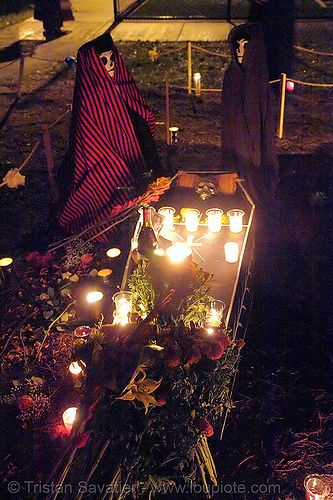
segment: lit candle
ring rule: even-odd
[[[215,300],[210,303],[207,309],[206,322],[205,326],[210,327],[219,327],[221,323],[223,316],[223,312],[225,308],[225,303],[220,300]]]
[[[113,314],[114,318],[113,324],[121,324],[123,325],[128,323],[128,315],[132,309],[132,296],[133,296],[132,292],[126,291],[120,291],[115,294],[111,299],[115,302],[116,308]]]
[[[233,263],[237,262],[238,258],[238,244],[234,242],[228,242],[224,244],[225,254],[225,258],[228,263]]]
[[[191,255],[192,251],[190,247],[185,243],[181,242],[177,242],[173,245],[167,248],[166,251],[167,256],[174,262],[178,262],[182,260]]]
[[[110,283],[110,277],[112,273],[112,270],[107,268],[103,269],[101,269],[101,270],[97,272],[98,276],[102,278],[103,282],[107,284]]]
[[[121,250],[118,248],[111,248],[107,250],[106,255],[111,258],[114,258],[120,255],[121,254]]]
[[[304,485],[306,492],[306,500],[324,500],[331,491],[332,480],[326,477],[326,475],[313,474],[306,476],[304,481]]]
[[[221,229],[222,223],[222,219],[221,219],[223,212],[223,211],[217,208],[213,208],[206,211],[206,215],[208,216],[208,227],[209,231],[214,232],[219,232]]]
[[[187,231],[190,232],[196,232],[198,228],[200,211],[196,209],[184,209],[183,213],[185,220],[185,226]]]
[[[6,267],[12,264],[13,260],[13,259],[9,257],[5,257],[5,258],[0,259],[0,267]]]
[[[63,417],[63,421],[66,429],[66,433],[69,435],[70,434],[72,430],[73,424],[75,420],[77,409],[77,407],[70,407],[65,410],[62,417]]]
[[[10,257],[5,257],[0,259],[0,283],[4,283],[9,281],[10,280],[10,276],[13,270],[11,266],[14,260]]]
[[[93,291],[89,293],[88,293],[86,297],[86,299],[90,304],[100,301],[103,297],[103,293],[99,291]]]
[[[170,139],[171,144],[176,144],[178,141],[178,136],[179,128],[175,126],[171,126],[173,127],[169,127]]]
[[[85,325],[81,325],[74,330],[74,333],[75,337],[80,338],[84,338],[89,336],[91,332],[91,328],[90,327]]]
[[[165,217],[163,224],[166,228],[167,229],[171,231],[174,231],[173,218],[175,211],[175,209],[171,207],[161,207],[158,211],[161,215]]]
[[[195,85],[195,94],[196,96],[200,95],[201,91],[201,74],[197,72],[198,73],[194,73],[193,77]]]
[[[289,80],[287,80],[286,84],[286,88],[289,92],[293,92],[295,87],[294,82]]]
[[[69,369],[70,373],[74,374],[72,375],[77,375],[81,373],[83,370],[82,366],[85,367],[86,365],[83,361],[79,360],[81,361],[75,361],[71,363],[70,362]]]
[[[239,209],[234,209],[229,211],[228,210],[227,214],[229,218],[229,223],[230,231],[233,233],[238,233],[242,231],[242,220],[244,215],[244,211]]]

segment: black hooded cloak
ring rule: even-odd
[[[222,89],[221,110],[221,141],[222,163],[223,169],[236,172],[245,179],[245,184],[254,200],[259,203],[266,203],[272,200],[274,192],[278,182],[278,165],[275,144],[275,126],[272,111],[265,44],[262,26],[258,23],[237,26],[232,29],[228,37],[232,59],[225,73]],[[239,39],[248,39],[241,65],[237,57],[236,51]]]

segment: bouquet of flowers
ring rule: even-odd
[[[175,483],[192,484],[200,481],[208,495],[209,484],[217,481],[213,458],[206,439],[212,435],[225,409],[231,407],[230,388],[241,344],[230,340],[223,323],[209,332],[205,327],[206,304],[212,299],[209,293],[210,275],[197,266],[191,259],[174,274],[161,272],[165,264],[162,257],[150,263],[142,262],[131,275],[128,284],[133,296],[132,322],[126,324],[98,325],[87,338],[78,342],[73,359],[81,362],[85,368],[81,379],[80,400],[68,447],[63,457],[65,462],[55,473],[73,484],[88,484],[94,473],[94,484],[107,485],[113,488],[114,498],[124,498],[125,493],[140,498],[157,493],[170,492]],[[86,466],[71,466],[75,457],[75,464],[81,463]],[[79,488],[76,497],[81,498]]]

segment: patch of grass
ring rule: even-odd
[[[6,14],[0,15],[0,30],[17,23],[21,22],[30,17],[33,16],[33,5],[29,3],[28,3],[18,12],[14,12]]]

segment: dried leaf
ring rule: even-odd
[[[20,185],[25,185],[25,176],[21,175],[17,168],[8,171],[3,180],[7,185],[10,188],[16,188]]]

